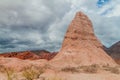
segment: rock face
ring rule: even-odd
[[[111,56],[112,57],[118,59],[120,59],[120,41],[111,46],[108,50],[108,52]]]
[[[81,12],[77,12],[76,16],[75,17],[72,21],[68,28],[68,29],[64,38],[64,40],[62,44],[62,47],[60,51],[52,60],[52,62],[57,64],[61,64],[61,66],[66,65],[72,66],[73,65],[85,65],[98,64],[109,65],[107,64],[111,65],[116,64],[113,59],[109,56],[107,54],[102,48],[103,46],[100,42],[96,37],[94,33],[94,32],[91,21],[89,19],[86,15]]]
[[[105,49],[106,52],[119,64],[120,64],[120,41],[116,43],[109,48]]]

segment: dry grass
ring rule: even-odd
[[[3,72],[1,73],[5,72],[5,67],[2,65],[0,65],[0,72]]]
[[[62,69],[61,70],[61,71],[68,72],[72,72],[73,73],[78,72],[91,73],[97,73],[100,68],[100,66],[96,64],[92,64],[94,65],[86,66],[74,67],[66,67]]]
[[[120,72],[118,68],[111,68],[111,72],[116,74],[120,74]]]
[[[73,72],[71,73],[79,72],[79,70],[75,67],[64,67],[66,68],[62,68],[61,71],[68,72]]]
[[[110,71],[112,73],[116,74],[120,74],[120,71],[118,67],[112,67],[107,66],[103,68],[105,69],[103,70]]]
[[[92,65],[83,67],[83,72],[88,73],[97,73],[100,68],[99,65],[95,64]]]
[[[7,80],[13,80],[13,76],[14,70],[10,68],[4,68],[5,72],[7,76]]]
[[[47,80],[64,80],[62,78],[56,77],[52,77],[48,79],[44,79]]]
[[[13,78],[14,70],[11,68],[6,68],[5,66],[1,65],[0,66],[0,71],[1,73],[5,73],[7,77],[7,80],[13,80]]]
[[[48,77],[44,78],[46,77],[40,77],[39,80],[63,80],[62,78],[55,76],[53,77],[46,78]],[[65,80],[67,79],[63,79]]]
[[[44,69],[51,69],[51,65],[49,64],[45,64]]]
[[[79,69],[82,69],[83,72],[88,73],[97,73],[100,68],[100,66],[96,64],[92,64],[94,65],[86,66],[80,66]]]
[[[22,74],[25,78],[27,80],[31,80],[39,78],[39,77],[43,72],[44,74],[44,69],[42,68],[40,68],[33,66],[30,67],[25,69]]]

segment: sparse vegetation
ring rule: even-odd
[[[75,73],[73,72],[79,72],[92,73],[97,73],[98,71],[99,68],[100,70],[100,66],[96,64],[94,64],[89,66],[85,66],[73,67],[66,67],[62,69],[60,70],[62,71]]]
[[[5,67],[2,65],[0,65],[0,72],[5,72]]]
[[[44,69],[50,69],[51,67],[51,65],[47,64],[45,64]]]
[[[120,71],[118,67],[111,67],[107,66],[109,67],[104,67],[104,70],[109,71],[112,73],[119,74],[120,74]]]
[[[118,68],[113,67],[112,69],[111,67],[111,72],[116,74],[120,74],[120,72]]]
[[[51,77],[53,78],[45,79],[46,80],[64,80],[58,77]]]
[[[5,73],[7,77],[7,80],[12,80],[13,78],[14,70],[12,68],[8,68],[2,65],[0,65],[0,72]]]
[[[39,78],[39,77],[43,72],[44,74],[44,69],[43,68],[39,68],[39,69],[33,66],[30,67],[25,69],[22,74],[23,74],[23,75],[26,79],[27,80],[31,80]]]
[[[100,66],[96,64],[92,64],[94,65],[86,66],[81,66],[78,68],[83,69],[83,72],[88,73],[97,73],[98,71],[99,68],[100,70]]]
[[[50,78],[41,77],[38,79],[43,80],[65,80],[67,79],[63,79],[55,76],[56,77],[48,77]]]
[[[7,79],[10,80],[12,80],[12,75],[13,77],[14,70],[10,68],[5,68],[5,71],[7,75]]]
[[[79,72],[79,70],[75,67],[66,67],[62,69],[61,70],[61,71],[68,72],[73,72],[71,73]]]
[[[106,71],[116,74],[120,74],[120,67],[119,66],[113,67],[107,65],[103,66],[100,66],[96,64],[88,66],[71,67],[69,66],[70,67],[65,67],[60,70],[64,72],[77,73],[81,72],[86,73],[91,73],[89,74],[93,73],[97,73],[99,70],[104,71],[102,70]],[[56,77],[45,78],[47,77],[41,76],[39,75],[43,74],[46,69],[51,69],[51,66],[47,64],[48,65],[46,65],[43,67],[39,67],[32,65],[30,66],[32,67],[28,67],[24,68],[23,72],[22,70],[22,76],[21,74],[19,75],[23,77],[24,80],[32,80],[36,79],[45,80],[62,80],[64,79],[54,76]],[[16,73],[13,72],[15,71],[11,68],[6,68],[5,66],[1,65],[0,66],[0,72],[5,73],[7,77],[6,76],[7,80],[14,80],[12,79],[16,80],[20,79],[18,78],[19,76],[16,77]]]

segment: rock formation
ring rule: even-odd
[[[102,48],[103,45],[100,42],[95,35],[94,32],[91,21],[89,19],[86,15],[81,12],[77,12],[76,16],[75,17],[72,21],[68,28],[68,29],[64,38],[64,40],[62,44],[62,47],[60,51],[51,61],[51,62],[56,64],[56,65],[60,64],[62,66],[67,65],[71,66],[76,65],[90,65],[94,64],[111,65],[116,64],[113,59],[109,56],[107,54]]]
[[[105,50],[117,63],[120,64],[120,41],[116,43],[109,48],[106,48]]]
[[[111,56],[111,57],[120,59],[120,41],[111,46],[108,50],[108,52]]]

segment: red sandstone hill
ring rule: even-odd
[[[28,59],[33,59],[31,60],[35,59],[39,59],[39,56],[29,51],[24,51],[22,52],[16,52],[6,53],[0,54],[0,56],[7,57],[15,57],[21,59],[25,59],[23,60]]]
[[[6,57],[10,58],[8,57],[13,58],[13,57],[25,60],[28,59],[32,60],[41,59],[45,59],[49,60],[53,58],[57,53],[58,52],[55,52],[51,53],[45,50],[38,50],[34,51],[27,51],[17,52],[13,52],[0,54],[0,57]]]
[[[117,63],[120,64],[120,41],[114,44],[109,48],[105,48],[105,50]]]
[[[53,64],[59,66],[57,65],[62,66],[73,66],[78,65],[76,66],[83,65],[90,65],[94,64],[107,65],[112,65],[116,64],[114,60],[108,55],[107,54],[103,49],[103,45],[101,43],[97,38],[94,33],[94,32],[91,21],[89,19],[86,15],[81,12],[77,12],[76,16],[75,17],[72,21],[68,28],[68,29],[64,38],[60,52],[51,60],[51,64],[52,62]]]

